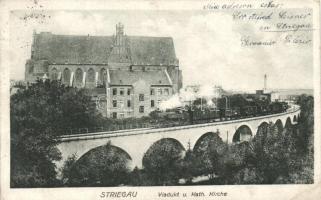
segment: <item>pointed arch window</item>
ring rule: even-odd
[[[88,82],[94,82],[95,80],[95,72],[91,67],[88,71]]]
[[[50,75],[50,79],[53,80],[57,80],[58,78],[58,72],[56,68],[53,68],[51,71]]]
[[[63,83],[65,84],[69,84],[71,75],[71,71],[67,68],[65,68],[63,74]]]
[[[102,68],[100,71],[100,80],[101,84],[105,85],[106,84],[107,72],[105,68]]]
[[[83,79],[83,70],[79,68],[78,68],[75,73],[75,80],[76,84],[81,84]]]

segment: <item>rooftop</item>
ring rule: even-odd
[[[148,85],[159,85],[164,86],[171,85],[170,82],[167,77],[165,72],[160,70],[150,71],[135,71],[115,70],[111,70],[109,71],[111,80],[110,79],[110,84],[113,85],[133,85],[133,84],[141,79],[145,81]]]
[[[106,64],[110,62],[109,57],[116,43],[116,36],[97,36],[81,35],[83,36],[75,35],[56,35],[49,32],[43,32],[38,34],[34,33],[34,38],[32,50],[32,60],[47,60],[52,64]],[[121,35],[124,39],[125,48],[129,56],[130,64],[135,65],[178,65],[178,61],[176,57],[174,46],[173,39],[169,37],[157,37],[131,36]]]

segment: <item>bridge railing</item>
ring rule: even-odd
[[[136,123],[132,124],[128,123],[123,123],[125,124],[112,124],[108,126],[104,126],[85,128],[71,128],[64,131],[65,135],[71,135],[88,133],[101,132],[109,132],[123,130],[139,129],[144,128],[150,128],[152,124],[148,123]]]

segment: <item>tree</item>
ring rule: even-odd
[[[257,170],[254,166],[250,164],[253,160],[253,156],[251,155],[251,151],[253,151],[253,145],[249,142],[243,142],[239,143],[236,143],[229,146],[227,150],[222,159],[223,167],[217,182],[220,184],[249,184],[260,183],[261,179],[260,175]]]
[[[80,90],[63,86],[57,81],[48,81],[43,82],[39,81],[25,89],[18,90],[16,94],[12,95],[10,101],[10,117],[11,139],[11,187],[47,187],[57,185],[55,165],[53,162],[59,160],[61,156],[59,151],[56,147],[57,143],[56,137],[65,133],[67,128],[90,126],[94,124],[96,119],[99,117],[91,100],[84,90]]]
[[[181,171],[183,172],[182,174],[182,178],[185,178],[188,185],[192,183],[193,176],[194,177],[201,174],[202,174],[201,168],[202,170],[202,165],[201,158],[196,155],[191,149],[188,149],[186,152],[185,156],[182,163],[182,167]]]
[[[129,163],[131,159],[129,155],[124,151],[118,147],[112,146],[109,141],[107,144],[96,148],[91,150],[84,155],[75,162],[67,172],[68,180],[67,184],[71,186],[117,186],[122,184],[126,184],[128,181],[130,169],[129,167]]]
[[[294,151],[289,154],[288,165],[288,174],[281,174],[274,183],[298,183],[300,184],[313,183],[313,179],[314,147],[313,142],[314,132],[314,102],[312,96],[300,95],[297,100],[297,104],[301,107],[300,117],[297,124],[291,127],[286,128],[284,133],[287,137],[287,141],[291,141],[294,147]]]
[[[252,141],[251,140],[252,151],[250,151],[248,157],[252,159],[247,161],[247,167],[252,166],[256,168],[258,172],[262,177],[262,184],[271,184],[275,182],[279,176],[287,176],[289,171],[289,167],[293,158],[296,153],[295,143],[292,137],[293,134],[291,133],[292,129],[288,130],[284,130],[283,134],[278,134],[275,126],[270,123],[265,131],[260,129]]]
[[[160,140],[153,144],[145,154],[143,158],[143,165],[146,172],[153,181],[154,185],[170,185],[177,184],[178,180],[181,176],[181,167],[184,149],[180,143],[173,139],[165,138]]]
[[[314,150],[314,100],[312,96],[302,95],[297,98],[297,104],[301,107],[300,117],[298,120],[298,124],[293,127],[293,130],[291,130],[292,135],[291,135],[294,141],[296,149],[296,153],[293,157],[289,167],[289,172],[287,176],[280,176],[276,181],[276,183],[298,183],[300,184],[313,183]]]
[[[68,184],[69,178],[70,176],[71,178],[72,170],[72,169],[75,164],[77,160],[77,156],[76,154],[72,154],[72,155],[68,157],[66,161],[64,161],[63,167],[60,169],[62,184]]]
[[[198,175],[205,175],[203,174],[209,175],[211,179],[215,177],[215,174],[220,174],[221,171],[223,166],[222,159],[227,149],[227,144],[223,142],[221,138],[219,136],[219,132],[214,133],[210,132],[202,136],[195,145],[194,150],[196,157],[200,159],[201,164],[200,165],[200,170],[199,168],[200,174]]]
[[[251,167],[245,167],[243,168],[242,168],[235,173],[232,180],[233,180],[232,184],[262,184],[263,180],[262,175],[257,168]]]
[[[153,179],[150,178],[150,174],[144,169],[138,169],[136,166],[133,171],[130,173],[129,184],[129,185],[136,186],[149,186],[156,185]]]
[[[309,151],[313,151],[313,144],[314,138],[313,134],[314,128],[314,102],[313,97],[304,95],[300,95],[296,103],[300,106],[301,110],[300,116],[298,120],[299,137],[298,144],[301,149],[303,153],[307,153]]]
[[[225,184],[262,184],[285,183],[295,183],[300,181],[293,179],[295,178],[307,176],[308,169],[301,173],[297,173],[299,169],[303,168],[299,166],[302,161],[296,145],[296,130],[294,127],[290,126],[284,129],[283,133],[278,134],[277,127],[271,123],[265,128],[259,128],[257,133],[251,141],[237,144],[231,145],[224,159],[224,172],[221,178],[221,182]]]

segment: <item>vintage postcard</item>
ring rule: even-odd
[[[267,0],[142,1],[64,1],[20,0],[10,1],[2,0],[0,4],[1,35],[0,39],[1,93],[1,199],[73,199],[77,200],[88,199],[171,199],[227,199],[321,199],[320,164],[320,62],[319,1]]]

